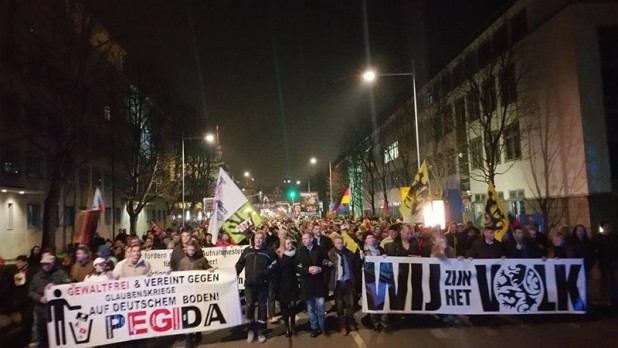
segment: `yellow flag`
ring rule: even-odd
[[[430,202],[430,193],[428,172],[426,162],[423,160],[421,167],[420,167],[410,188],[408,188],[407,193],[403,199],[399,209],[406,222],[413,222],[412,218],[420,213],[425,203]],[[403,195],[406,188],[401,188],[403,197]]]
[[[358,249],[358,244],[350,236],[347,231],[341,231],[341,234],[345,244],[346,248],[352,252],[352,253],[356,253],[356,252]]]
[[[495,239],[501,242],[505,233],[508,231],[509,223],[508,215],[495,188],[493,181],[490,181],[488,187],[487,198],[486,196],[485,207],[484,222],[485,226],[491,226],[495,227]]]

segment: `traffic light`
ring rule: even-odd
[[[288,192],[288,197],[293,200],[297,197],[297,193],[296,190],[292,189],[291,188]]]

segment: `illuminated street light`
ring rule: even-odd
[[[310,160],[310,162],[313,166],[314,165],[317,163],[317,159],[314,157],[313,156]]]
[[[374,70],[370,68],[365,71],[362,76],[363,80],[368,83],[373,83],[378,76],[411,76],[413,85],[414,111],[415,129],[416,141],[417,165],[419,170],[421,165],[420,158],[420,146],[419,142],[418,119],[417,103],[416,88],[416,75],[414,69],[414,63],[413,66],[413,72],[409,73],[387,73],[377,74]]]
[[[250,172],[249,171],[245,171],[244,173],[244,177],[247,178],[251,177],[250,176]]]
[[[376,74],[374,70],[370,69],[363,73],[362,78],[367,82],[372,82],[375,80],[376,76]]]
[[[297,180],[296,183],[296,185],[300,185],[301,181],[299,180]]]
[[[215,142],[215,136],[213,134],[209,133],[205,136],[205,140],[206,142],[211,144]]]

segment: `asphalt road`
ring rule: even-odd
[[[457,317],[459,322],[447,324],[437,317],[433,316],[418,315],[392,318],[392,331],[377,333],[367,327],[369,322],[360,311],[355,314],[360,329],[345,337],[338,332],[333,332],[327,337],[322,335],[316,338],[311,338],[308,331],[306,313],[299,314],[300,331],[298,335],[289,339],[284,336],[283,324],[269,324],[267,335],[268,339],[263,345],[255,341],[249,345],[246,341],[246,332],[239,328],[204,333],[202,341],[198,347],[237,347],[241,346],[292,347],[309,347],[313,348],[330,347],[342,348],[399,347],[515,347],[618,347],[618,317],[610,315],[601,309],[594,316],[568,315],[510,316],[498,316],[500,326],[496,328],[475,324],[466,316]],[[184,342],[176,341],[172,338],[162,338],[154,342],[149,342],[147,347],[184,347]],[[329,313],[328,322],[334,329],[335,325],[334,313]]]

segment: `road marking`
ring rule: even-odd
[[[439,339],[444,339],[448,337],[449,335],[445,330],[441,329],[431,329],[430,331],[432,335]]]
[[[359,347],[360,348],[368,348],[368,347],[360,336],[356,331],[354,331],[350,332],[350,334],[353,338]]]

